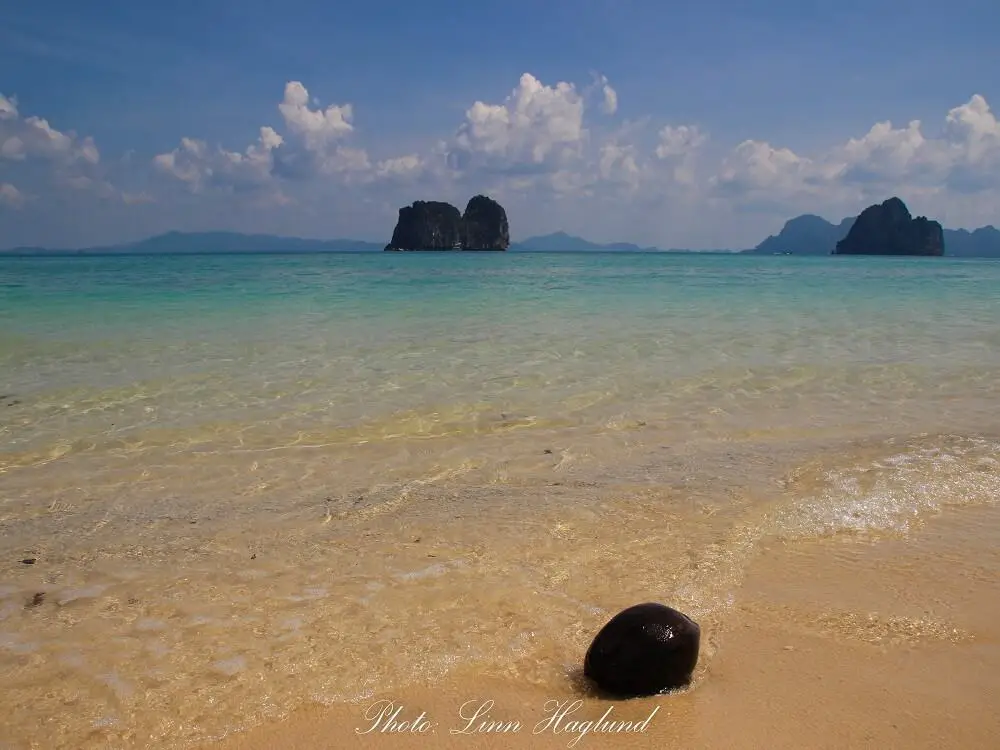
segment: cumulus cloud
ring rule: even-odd
[[[990,108],[985,98],[975,94],[966,104],[954,108],[947,114],[945,130],[946,152],[951,158],[947,174],[947,185],[960,193],[973,193],[989,189],[1000,190],[1000,122]]]
[[[605,113],[609,114],[613,114],[617,111],[618,105],[618,101],[617,92],[610,85],[605,84],[603,88],[604,99],[603,100],[602,107]]]
[[[1000,189],[1000,124],[983,96],[975,94],[969,101],[950,110],[939,135],[928,134],[920,121],[914,120],[897,129],[890,121],[877,122],[863,135],[812,157],[807,157],[762,141],[746,141],[738,145],[726,159],[712,184],[731,194],[768,193],[774,200],[798,195],[845,196],[866,197],[890,192],[939,193],[943,188],[965,193]]]
[[[286,84],[283,99],[278,109],[291,136],[276,153],[275,174],[291,179],[340,174],[348,177],[369,172],[372,166],[365,149],[349,147],[338,143],[354,132],[352,104],[331,105],[324,109],[309,109],[310,94],[301,82],[293,81]]]
[[[503,104],[493,104],[477,101],[466,111],[465,118],[453,139],[447,154],[450,166],[462,171],[481,169],[500,171],[554,172],[580,155],[587,133],[583,125],[584,99],[572,83],[559,82],[553,86],[546,85],[529,73],[525,73]]]
[[[707,140],[707,135],[701,132],[697,126],[682,125],[678,126],[666,125],[658,133],[659,141],[655,151],[656,156],[661,159],[688,155],[702,146]]]
[[[341,173],[366,173],[373,169],[365,149],[348,147],[337,142],[353,133],[353,109],[350,104],[329,106],[325,109],[310,109],[310,102],[315,102],[302,82],[291,81],[286,84],[283,97],[277,108],[288,134],[283,135],[270,126],[261,127],[258,140],[241,152],[211,146],[196,138],[184,137],[177,148],[154,157],[153,164],[158,171],[184,183],[193,191],[198,192],[210,187],[226,190],[241,190],[268,186],[274,178],[297,179]],[[282,205],[288,200],[285,196],[283,200],[269,200],[267,204]],[[273,192],[271,197],[284,194]]]
[[[389,158],[378,162],[375,169],[376,173],[379,177],[403,177],[415,175],[426,167],[425,161],[419,154],[410,154],[399,157]]]
[[[616,90],[611,86],[607,76],[601,75],[596,78],[596,85],[601,97],[600,107],[605,114],[612,115],[616,113],[618,108],[618,96]]]
[[[843,148],[842,153],[845,177],[855,176],[864,179],[869,176],[881,176],[889,178],[899,177],[914,167],[921,154],[926,141],[921,131],[921,123],[917,120],[912,120],[906,128],[894,129],[889,121],[877,123],[861,138],[851,138]]]
[[[983,96],[976,94],[965,104],[951,109],[946,118],[946,133],[953,142],[965,143],[967,155],[974,158],[983,156],[987,154],[996,155],[996,150],[1000,145],[1000,123]]]
[[[598,172],[602,180],[620,183],[634,189],[639,186],[642,176],[642,170],[638,163],[640,158],[637,146],[630,144],[623,144],[616,140],[612,140],[605,143],[600,147],[598,163]]]
[[[12,209],[19,209],[24,205],[25,197],[23,193],[16,187],[9,183],[0,183],[0,207]]]
[[[153,162],[156,169],[185,183],[195,192],[199,192],[209,185],[216,185],[236,189],[258,186],[269,181],[273,164],[273,151],[283,143],[283,137],[270,127],[262,127],[257,141],[241,153],[210,147],[203,141],[185,137],[178,148],[154,157]]]
[[[571,82],[544,83],[530,73],[524,73],[506,98],[499,103],[477,100],[470,106],[452,136],[421,152],[371,159],[365,149],[352,144],[357,131],[351,104],[332,104],[322,109],[302,82],[288,81],[277,109],[281,118],[280,131],[262,127],[260,141],[242,152],[229,151],[192,137],[183,138],[178,147],[153,159],[156,170],[186,184],[193,191],[266,186],[275,191],[277,182],[331,177],[341,184],[410,183],[419,178],[445,193],[456,180],[477,182],[477,189],[526,191],[533,186],[556,195],[589,194],[597,181],[633,189],[644,180],[646,157],[641,147],[627,139],[624,131],[592,139],[584,120],[590,106],[612,115],[618,108],[617,94],[605,76],[594,76],[593,83],[582,90]],[[696,127],[664,128],[661,159],[670,159],[670,170],[687,179],[692,154],[706,139]]]
[[[764,141],[746,140],[739,144],[724,161],[716,182],[725,189],[735,192],[751,191],[761,189],[772,191],[801,189],[820,168],[809,159],[799,156],[788,148],[775,148]]]
[[[21,117],[15,97],[8,98],[0,94],[0,160],[21,161],[36,158],[65,165],[81,162],[85,164],[96,165],[101,158],[92,137],[79,138],[73,131],[62,132],[52,127],[47,120],[36,116]]]
[[[657,159],[665,163],[673,181],[680,184],[692,184],[695,180],[695,165],[700,150],[708,140],[708,136],[695,125],[682,125],[676,126],[666,125],[658,132],[658,142],[654,152]]]
[[[118,199],[122,194],[107,180],[105,167],[101,162],[101,156],[93,137],[80,136],[72,130],[60,131],[42,116],[22,114],[17,98],[0,94],[0,165],[6,172],[14,175],[22,186],[26,185],[31,195],[7,181],[3,185],[2,203],[9,208],[20,208],[29,200],[43,200],[53,190],[85,191],[102,199]]]
[[[15,97],[7,98],[0,92],[0,120],[7,120],[16,119],[19,115],[17,107],[17,102]]]
[[[342,138],[353,132],[353,109],[351,104],[339,105],[331,105],[324,110],[312,110],[308,107],[310,99],[308,91],[301,82],[291,81],[286,84],[283,101],[277,106],[290,131],[302,137],[309,150],[322,150],[332,141]]]

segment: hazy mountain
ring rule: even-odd
[[[117,245],[61,250],[33,247],[18,247],[4,252],[31,254],[58,253],[125,253],[148,254],[290,252],[317,252],[382,251],[384,247],[381,243],[344,239],[323,240],[217,231],[218,232],[191,233],[173,231],[138,241]],[[658,248],[644,248],[631,243],[617,243],[599,244],[562,232],[530,238],[510,245],[509,251],[536,252],[623,251],[658,251]]]
[[[849,217],[837,224],[833,224],[819,216],[807,214],[788,220],[778,235],[771,235],[754,248],[742,252],[756,254],[829,255],[835,247],[837,242],[845,238],[857,217]],[[944,229],[945,257],[1000,257],[1000,231],[991,225],[971,232],[964,229]]]
[[[516,243],[512,243],[508,251],[523,252],[648,252],[671,253],[731,253],[735,251],[724,249],[708,249],[700,250],[678,249],[663,249],[651,246],[645,247],[625,242],[597,243],[560,231],[550,234],[528,238]]]
[[[170,232],[127,245],[129,250],[141,252],[280,252],[381,251],[383,244],[347,239],[324,240],[254,234],[250,235],[231,232],[217,232],[195,233]]]
[[[382,251],[383,244],[347,239],[322,240],[255,234],[251,235],[224,231],[197,233],[173,231],[135,242],[116,245],[91,247],[69,250],[53,250],[35,247],[24,247],[14,248],[5,252],[30,254],[51,253],[134,253],[138,254],[237,253]]]
[[[761,254],[797,254],[826,255],[831,253],[837,242],[845,237],[854,222],[854,217],[847,218],[837,225],[832,224],[821,217],[810,214],[805,214],[787,221],[778,235],[771,235],[749,252]]]
[[[964,229],[952,230],[944,229],[945,255],[959,257],[1000,257],[1000,231],[991,225],[970,232]]]
[[[560,231],[555,233],[541,236],[531,237],[511,245],[509,251],[534,252],[570,252],[593,251],[658,251],[658,248],[648,247],[643,247],[630,243],[609,243],[605,244],[595,243]]]

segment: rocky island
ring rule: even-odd
[[[399,210],[399,216],[390,242],[384,249],[388,251],[417,250],[438,250],[505,251],[510,244],[508,219],[505,210],[498,202],[484,195],[477,195],[468,202],[463,216],[457,208],[446,202],[432,201],[418,201]]]
[[[866,208],[857,218],[845,238],[838,242],[832,254],[851,255],[895,255],[940,256],[944,254],[943,228],[939,222],[922,217],[913,218],[903,201],[896,196],[883,202]]]

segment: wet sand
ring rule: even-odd
[[[1000,732],[996,700],[1000,685],[1000,544],[1000,508],[960,508],[930,519],[908,537],[872,539],[843,538],[771,543],[750,566],[720,633],[712,633],[715,651],[701,668],[692,690],[674,695],[628,701],[608,701],[592,695],[583,681],[568,680],[561,691],[479,675],[469,668],[449,675],[440,683],[374,695],[362,702],[301,710],[285,721],[266,725],[207,746],[204,750],[322,750],[326,748],[559,748],[563,747],[804,748],[996,748]],[[397,722],[425,715],[430,726],[424,733],[382,731],[389,723],[368,721],[365,714],[381,703],[401,709]],[[601,719],[610,708],[612,721],[640,722],[656,710],[643,732],[583,733],[569,721]],[[553,724],[558,707],[581,699],[581,708]],[[486,700],[494,702],[488,713],[467,721]]]

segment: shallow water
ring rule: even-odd
[[[664,255],[390,254],[364,255],[0,258],[0,701],[10,717],[0,736],[10,747],[189,746],[313,702],[336,702],[443,679],[457,668],[565,691],[594,632],[618,608],[640,600],[661,599],[694,614],[707,633],[699,679],[709,673],[748,567],[769,542],[824,545],[831,537],[904,539],[933,515],[993,504],[1000,495],[1000,263],[946,259],[772,258]],[[901,643],[940,638],[949,624],[884,624]]]

